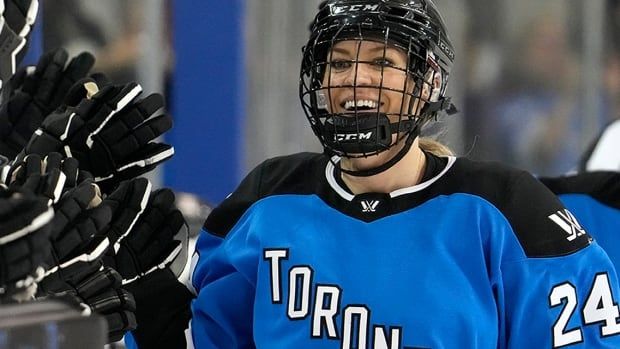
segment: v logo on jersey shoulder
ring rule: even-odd
[[[561,227],[568,235],[567,240],[572,241],[586,233],[584,229],[580,225],[577,220],[571,212],[566,209],[557,212],[547,217]]]

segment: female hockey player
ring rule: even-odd
[[[454,109],[445,94],[454,53],[439,12],[431,0],[329,0],[323,3],[312,25],[310,38],[304,49],[300,83],[301,101],[313,130],[324,147],[325,154],[304,153],[268,160],[251,172],[240,185],[209,217],[198,243],[192,282],[196,291],[188,339],[195,348],[560,348],[620,348],[620,314],[617,302],[620,295],[617,277],[608,257],[551,192],[526,172],[460,158],[435,156],[419,137],[420,127],[436,118],[438,113]]]

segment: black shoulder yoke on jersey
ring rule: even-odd
[[[437,190],[444,194],[461,192],[479,196],[491,203],[500,210],[509,222],[528,257],[550,257],[566,255],[576,252],[589,245],[593,239],[586,233],[569,242],[567,231],[550,219],[552,215],[565,212],[565,208],[558,198],[528,172],[514,169],[494,162],[477,162],[462,158],[455,163],[453,171],[449,171],[445,177],[444,188]]]
[[[292,155],[274,158],[265,161],[250,172],[232,194],[220,205],[211,212],[204,225],[204,229],[218,236],[224,237],[248,208],[257,201],[267,196],[281,194],[309,194],[313,192],[317,181],[324,177],[321,171],[328,159],[322,154],[314,153],[300,153]]]
[[[567,240],[567,232],[549,217],[555,214],[564,214],[564,207],[555,195],[527,172],[509,168],[496,163],[475,162],[464,158],[454,159],[440,158],[427,154],[429,162],[435,164],[434,174],[425,173],[425,179],[431,184],[419,190],[406,190],[398,194],[368,193],[357,195],[350,194],[335,177],[337,166],[331,166],[327,155],[312,153],[302,153],[294,155],[267,160],[256,168],[245,178],[236,191],[211,213],[204,225],[205,230],[218,236],[224,237],[245,211],[257,201],[270,195],[287,194],[316,194],[328,205],[349,216],[368,222],[415,208],[436,197],[457,194],[469,194],[491,203],[507,219],[528,257],[546,257],[570,254],[588,245],[591,241],[587,233],[571,241]],[[379,204],[369,207],[370,202]]]
[[[541,182],[557,195],[568,194],[584,194],[589,196],[608,206],[618,209],[620,209],[620,173],[616,172],[600,171],[596,172],[586,172],[570,176],[552,177],[546,177],[540,178]]]

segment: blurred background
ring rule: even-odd
[[[44,51],[62,46],[74,54],[86,49],[97,55],[98,69],[107,73],[117,81],[138,80],[147,91],[164,92],[176,125],[167,138],[176,148],[176,156],[153,176],[157,183],[193,194],[216,205],[232,190],[249,170],[266,158],[296,152],[321,150],[309,129],[298,99],[299,65],[308,27],[320,0],[55,0],[42,2],[42,12],[29,55],[30,64]],[[460,110],[460,114],[441,120],[441,126],[427,130],[460,154],[480,159],[501,161],[543,175],[558,175],[574,169],[581,154],[606,124],[620,117],[620,0],[436,0],[446,22],[456,49],[457,57],[450,84],[450,92]]]

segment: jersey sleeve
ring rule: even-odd
[[[192,262],[191,283],[196,298],[192,303],[191,339],[199,348],[253,348],[252,329],[253,297],[254,297],[256,266],[251,242],[248,238],[250,232],[248,218],[254,204],[262,198],[280,192],[312,190],[305,187],[306,183],[299,180],[301,173],[306,173],[316,161],[324,161],[321,154],[302,153],[295,155],[267,160],[249,173],[234,192],[215,208],[206,220],[200,235]],[[226,298],[229,302],[221,302]]]
[[[259,166],[246,176],[237,189],[226,198],[219,206],[214,209],[206,220],[197,242],[195,252],[192,258],[189,287],[196,297],[192,302],[192,318],[189,325],[188,338],[196,348],[247,348],[251,342],[252,296],[252,286],[236,268],[239,256],[247,250],[240,246],[238,236],[243,234],[244,223],[240,221],[252,204],[258,200],[263,166]],[[245,338],[239,333],[250,333]],[[222,299],[229,299],[224,303]]]
[[[494,285],[497,298],[500,321],[504,338],[500,339],[503,348],[561,348],[569,346],[573,348],[620,348],[620,313],[617,301],[620,296],[620,289],[615,269],[606,253],[589,235],[582,227],[573,214],[564,207],[557,198],[540,183],[528,175],[522,175],[512,188],[511,193],[502,207],[502,211],[509,224],[508,228],[517,239],[506,238],[497,249],[499,268]]]
[[[502,269],[503,288],[500,299],[504,306],[503,316],[505,320],[506,348],[557,348],[573,345],[577,348],[620,348],[620,314],[617,301],[620,295],[616,273],[606,254],[597,244],[593,244],[573,254],[560,257],[522,260],[505,264]]]
[[[256,262],[258,258],[256,244],[249,234],[249,222],[243,217],[224,239],[218,242],[213,238],[201,237],[197,247],[200,258],[196,266],[193,283],[197,291],[197,297],[192,301],[191,339],[195,348],[254,348],[252,330],[254,296],[256,283],[255,276],[257,268]]]

